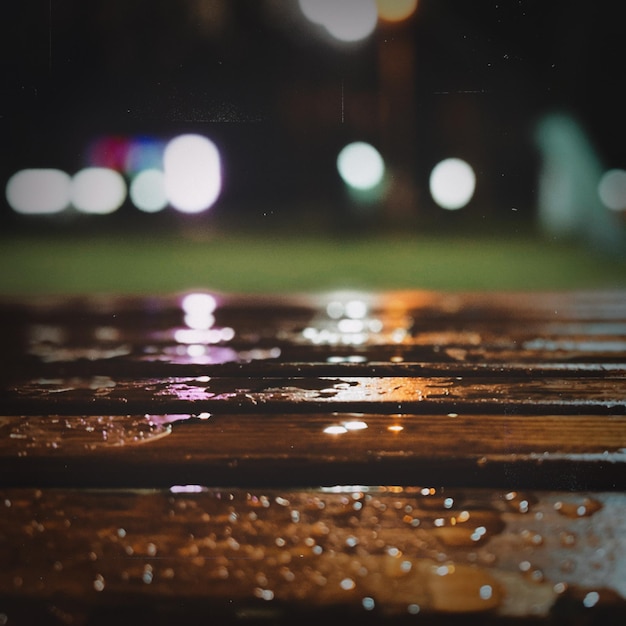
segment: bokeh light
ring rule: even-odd
[[[129,194],[132,201],[135,206],[142,211],[149,213],[158,212],[167,206],[167,198],[165,190],[165,177],[163,171],[156,169],[147,169],[138,173],[132,180],[130,185]]]
[[[337,160],[337,167],[341,177],[347,185],[359,190],[369,190],[374,188],[382,182],[384,175],[385,168],[383,159],[379,152],[370,144],[363,142],[354,142],[344,147],[339,154]]]
[[[113,135],[107,135],[95,139],[89,143],[87,150],[87,165],[91,167],[102,167],[116,170],[122,173],[132,175],[140,171],[148,169],[162,169],[163,163],[164,142],[153,137],[147,136],[129,137]]]
[[[117,172],[108,168],[92,167],[81,170],[73,177],[71,185],[71,202],[76,209],[82,212],[90,214],[108,214],[117,210],[123,203],[126,197],[126,185],[122,176]]]
[[[163,162],[164,142],[151,137],[143,136],[134,138],[130,142],[126,155],[125,168],[126,173],[133,174],[145,170],[162,170],[163,166]]]
[[[448,158],[437,164],[431,172],[429,184],[431,194],[436,203],[444,209],[453,210],[459,209],[467,205],[474,194],[476,178],[473,170],[467,162],[457,158]]]
[[[178,136],[169,142],[165,148],[164,155],[165,188],[168,201],[176,209],[185,213],[199,213],[209,208],[216,202],[221,190],[221,167],[220,156],[217,148],[210,140],[203,136],[190,134]]]
[[[379,17],[385,21],[396,22],[406,19],[414,13],[418,4],[418,0],[376,0],[376,3]]]
[[[609,209],[616,211],[626,210],[626,170],[620,169],[612,169],[603,174],[598,186],[598,194],[603,204]]]
[[[91,142],[87,149],[88,161],[88,165],[92,167],[107,168],[119,171],[124,171],[126,164],[128,151],[130,147],[130,140],[122,136],[103,136],[96,139]]]
[[[337,40],[344,42],[355,42],[367,38],[375,29],[378,17],[376,5],[374,0],[299,0],[300,9],[307,19],[322,26]]]
[[[58,213],[70,205],[71,177],[66,173],[57,169],[25,169],[17,172],[8,180],[5,191],[6,198],[9,205],[17,213],[32,215],[51,214]]]
[[[298,0],[299,7],[305,17],[314,23],[324,25],[333,11],[333,7],[337,2],[333,0]]]

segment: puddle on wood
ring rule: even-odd
[[[171,433],[171,425],[165,420],[153,420],[151,416],[102,416],[56,416],[0,417],[0,437],[11,441],[12,450],[19,456],[25,456],[31,451],[44,449],[57,450],[61,453],[81,452],[102,447],[114,447],[134,445],[155,441]]]
[[[625,611],[620,566],[625,556],[623,546],[615,540],[612,565],[601,571],[583,560],[589,551],[597,552],[610,536],[610,530],[594,529],[606,536],[593,538],[588,518],[564,518],[553,504],[567,500],[563,496],[427,488],[346,486],[314,490],[226,491],[195,485],[177,485],[166,491],[47,491],[16,489],[0,492],[0,533],[7,540],[0,544],[0,559],[10,565],[0,570],[0,587],[19,597],[52,597],[67,589],[83,604],[123,598],[160,598],[195,599],[239,612],[255,607],[298,607],[304,611],[340,606],[350,612],[385,615],[494,613],[514,617],[619,607]],[[609,495],[593,501],[605,500],[609,520],[625,516],[626,502],[623,496]],[[557,568],[564,557],[577,560],[578,571],[573,574]],[[558,556],[553,556],[554,542],[558,542]]]

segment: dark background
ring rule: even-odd
[[[428,194],[428,176],[433,166],[447,155],[467,159],[477,171],[478,187],[464,219],[509,216],[512,207],[530,223],[535,209],[539,155],[532,135],[540,118],[552,111],[564,111],[577,118],[607,168],[626,166],[624,94],[625,56],[620,2],[519,0],[513,1],[420,0],[415,16],[400,24],[382,26],[366,41],[351,45],[333,44],[318,34],[300,15],[295,0],[25,0],[3,5],[0,119],[3,187],[10,174],[23,167],[58,167],[72,173],[86,165],[88,144],[102,135],[171,137],[182,132],[204,133],[219,145],[224,161],[225,178],[222,196],[206,220],[222,217],[246,219],[265,215],[283,221],[311,211],[323,219],[346,211],[347,200],[335,166],[336,153],[350,140],[371,141],[384,155],[394,181],[383,213],[388,224],[418,218],[432,226],[445,219]],[[11,213],[3,197],[2,219],[5,230],[25,221]],[[107,221],[136,218],[137,210],[128,203]],[[154,222],[165,217],[140,216]]]

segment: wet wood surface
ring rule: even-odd
[[[246,622],[279,623],[327,620],[445,623],[455,618],[486,623],[587,623],[626,617],[626,295],[622,292],[539,294],[338,293],[256,298],[198,293],[156,297],[5,300],[0,305],[3,340],[0,439],[0,619],[7,623],[129,623],[141,616],[154,623]]]

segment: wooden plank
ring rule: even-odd
[[[408,484],[431,481],[439,485],[613,490],[626,488],[626,416],[608,416],[600,421],[597,415],[460,415],[292,414],[267,414],[205,415],[69,416],[0,417],[0,485],[166,487],[179,482],[226,485],[315,486],[322,484]]]
[[[609,363],[571,362],[494,362],[406,362],[396,355],[391,355],[388,361],[371,360],[368,356],[351,354],[343,356],[334,353],[324,359],[305,361],[278,361],[279,357],[251,360],[240,359],[241,354],[236,355],[233,360],[205,362],[201,359],[187,358],[176,359],[165,355],[154,355],[149,358],[118,357],[107,359],[93,359],[81,358],[69,361],[38,362],[20,370],[20,377],[14,372],[13,380],[22,380],[26,378],[43,378],[52,379],[60,375],[73,378],[103,376],[122,378],[196,377],[202,376],[236,378],[346,377],[417,377],[548,378],[589,378],[626,377],[626,365],[622,362]],[[209,351],[207,360],[213,358]]]
[[[235,413],[264,411],[301,413],[327,411],[402,413],[477,413],[573,413],[624,414],[626,410],[626,379],[620,376],[599,378],[536,378],[502,379],[450,377],[422,377],[262,378],[215,378],[201,376],[134,380],[114,380],[108,377],[39,379],[26,381],[5,388],[0,399],[0,410],[6,414],[39,414],[45,411],[60,414],[103,413],[122,414],[140,412],[166,413],[199,412]]]
[[[117,623],[170,623],[184,615],[186,624],[208,618],[229,623],[257,619],[279,623],[311,623],[322,619],[372,622],[420,618],[421,623],[448,623],[462,617],[464,623],[519,623],[524,617],[535,623],[621,623],[626,615],[625,537],[626,497],[622,494],[437,489],[427,485],[420,487],[345,487],[323,490],[253,490],[182,487],[148,492],[9,489],[0,491],[0,562],[0,608],[8,623],[100,623],[115,618]]]

